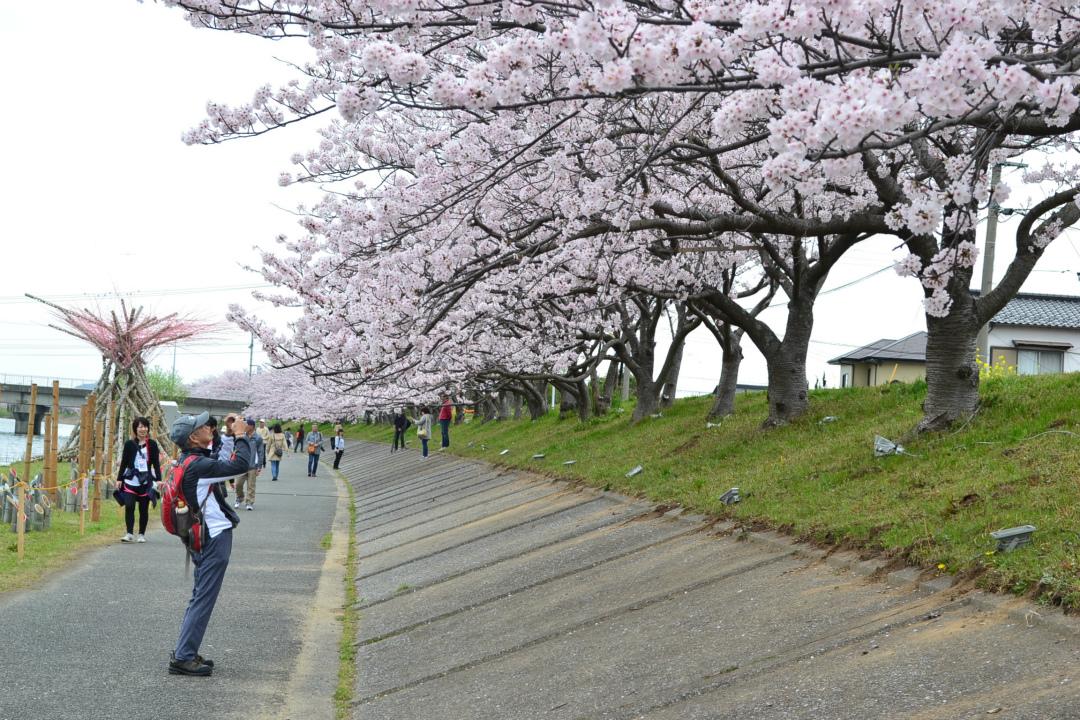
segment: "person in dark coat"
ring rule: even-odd
[[[154,492],[154,483],[162,480],[159,445],[150,436],[150,420],[145,417],[136,417],[132,423],[133,438],[126,441],[124,446],[116,480],[119,497],[125,508],[126,533],[120,540],[125,543],[146,543],[145,535],[148,519],[148,508]],[[137,537],[133,535],[136,505],[139,511],[139,531]]]
[[[399,408],[395,410],[395,414],[393,419],[394,433],[394,437],[391,452],[396,451],[400,446],[400,449],[405,449],[405,443],[406,431],[412,424],[405,415],[403,410]]]
[[[178,461],[183,473],[181,484],[184,499],[190,509],[197,511],[201,519],[202,534],[200,551],[188,550],[195,565],[193,592],[183,618],[177,643],[168,666],[170,675],[207,676],[212,674],[215,663],[202,657],[198,652],[218,596],[231,554],[233,529],[239,524],[239,517],[226,500],[223,491],[223,483],[248,471],[252,457],[252,442],[247,438],[248,426],[243,418],[237,418],[232,425],[235,440],[230,459],[214,459],[210,457],[211,430],[207,424],[208,413],[196,416],[182,415],[172,425],[170,437],[183,451]]]

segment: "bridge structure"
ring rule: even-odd
[[[5,383],[0,386],[0,405],[6,405],[12,412],[15,418],[15,435],[26,434],[29,423],[31,396],[31,384],[21,384]],[[178,403],[176,410],[180,413],[196,414],[207,411],[216,416],[242,411],[248,402],[240,400],[188,397],[182,403]],[[60,393],[60,408],[75,414],[84,403],[93,389],[85,387],[86,383],[79,387],[73,387],[71,383],[61,382]],[[33,435],[41,435],[44,416],[51,411],[52,381],[38,383],[38,393],[34,421]],[[163,407],[163,415],[167,420],[172,413]]]

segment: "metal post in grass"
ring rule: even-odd
[[[18,486],[17,511],[16,521],[17,529],[17,556],[19,561],[23,561],[25,549],[25,536],[27,515],[26,510],[26,486],[31,476],[31,461],[33,436],[37,398],[37,386],[35,382],[31,386],[31,395],[28,419],[27,436],[25,450],[24,473],[22,481]]]

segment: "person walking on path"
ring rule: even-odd
[[[267,426],[265,420],[261,419],[258,422],[258,427],[257,432],[263,440],[264,446],[268,443],[271,435],[271,430]]]
[[[394,437],[391,452],[395,452],[398,448],[405,449],[405,443],[406,431],[411,425],[410,420],[406,417],[403,409],[397,408],[393,419],[394,431]]]
[[[238,516],[225,500],[221,483],[249,471],[253,445],[247,437],[247,426],[242,418],[233,423],[236,433],[234,447],[229,459],[215,460],[210,457],[211,430],[207,424],[209,414],[205,412],[197,416],[181,415],[172,425],[169,438],[182,449],[180,462],[183,467],[182,492],[189,509],[197,508],[202,521],[202,549],[198,552],[188,549],[195,567],[193,592],[184,614],[177,642],[168,666],[169,674],[196,676],[211,676],[215,663],[200,656],[198,652],[218,596],[231,554],[233,529],[240,523]]]
[[[238,509],[241,504],[246,504],[246,511],[253,511],[256,491],[256,480],[265,465],[266,460],[265,453],[265,446],[261,436],[256,430],[254,418],[246,418],[244,422],[247,429],[247,436],[252,448],[250,468],[246,473],[238,477],[236,485],[236,499],[233,506]]]
[[[213,459],[229,460],[233,451],[234,442],[235,438],[232,427],[236,419],[235,414],[227,414],[224,420],[225,432],[220,437],[220,444],[217,450],[217,454]]]
[[[421,416],[416,420],[417,434],[422,446],[422,457],[428,458],[428,442],[431,436],[432,424],[432,420],[430,408],[425,405],[420,408]]]
[[[438,419],[441,431],[441,444],[440,451],[444,450],[450,446],[449,429],[452,419],[452,407],[450,397],[447,393],[441,396],[442,404],[440,408]]]
[[[149,437],[150,421],[145,417],[137,417],[132,423],[133,438],[126,441],[124,447],[116,481],[125,509],[126,534],[121,538],[121,542],[128,543],[134,542],[145,543],[145,534],[148,518],[148,508],[154,488],[154,483],[162,479],[160,464],[160,452],[157,442]],[[139,531],[137,537],[133,536],[135,509],[137,504],[139,511]]]
[[[293,446],[293,433],[289,428],[285,428],[284,433],[286,442],[286,446],[287,450],[291,450]]]
[[[211,456],[212,458],[217,459],[222,445],[222,436],[218,426],[218,419],[211,415],[207,424],[212,429],[212,439],[210,444]]]
[[[265,449],[266,456],[269,461],[271,469],[271,481],[277,481],[279,476],[280,462],[287,449],[289,435],[283,432],[280,423],[273,426],[269,441]]]
[[[339,469],[339,464],[345,448],[345,441],[342,429],[338,429],[334,438],[332,438],[332,446],[335,456],[333,467],[335,470]]]
[[[310,431],[306,437],[306,447],[308,454],[308,477],[316,477],[318,464],[320,455],[323,450],[324,439],[316,424],[312,423],[310,427]]]
[[[294,447],[294,452],[300,452],[301,448],[303,444],[304,435],[302,425],[297,429],[295,436]]]

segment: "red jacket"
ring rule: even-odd
[[[450,401],[448,400],[441,406],[438,417],[438,421],[448,420],[452,420],[452,406]]]

